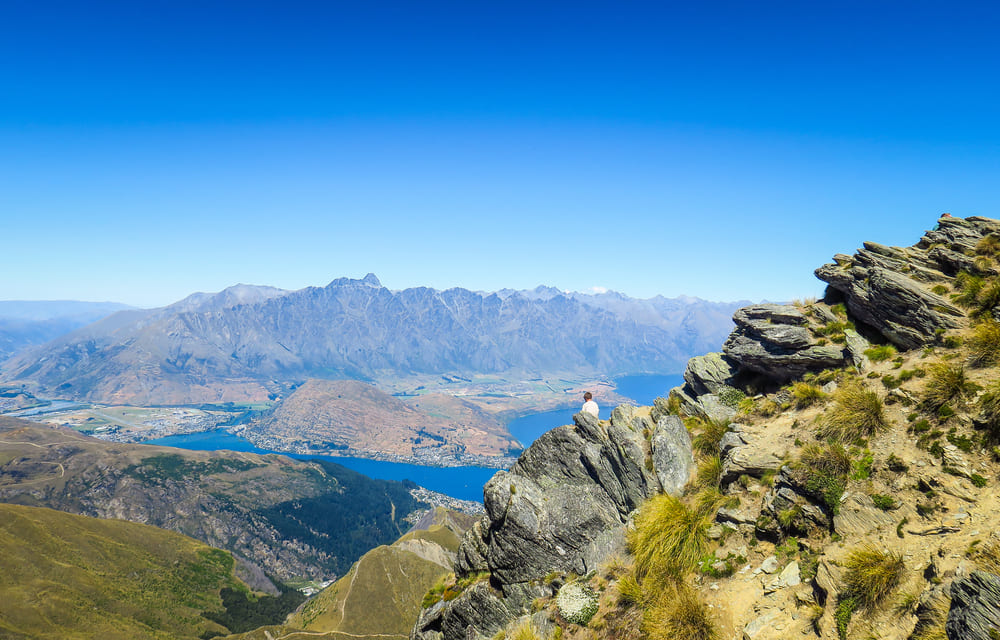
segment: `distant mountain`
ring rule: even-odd
[[[423,287],[391,292],[371,274],[360,280],[341,278],[322,288],[312,287],[292,292],[241,285],[214,295],[198,294],[162,309],[122,312],[11,359],[2,366],[2,380],[37,384],[40,392],[77,399],[144,404],[194,403],[273,398],[308,378],[344,378],[361,379],[422,374],[568,371],[587,374],[672,373],[681,371],[689,356],[718,347],[732,327],[730,318],[737,304],[665,299],[636,300],[611,292],[602,295],[566,294],[549,287],[527,292],[478,293],[458,288],[441,291]]]
[[[43,344],[58,337],[119,311],[132,308],[127,305],[109,302],[51,301],[0,301],[0,362],[26,348]]]

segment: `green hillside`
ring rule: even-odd
[[[42,508],[0,504],[0,614],[0,637],[7,639],[50,638],[73,639],[195,638],[228,632],[225,628],[207,619],[201,613],[220,611],[223,607],[219,593],[223,587],[243,591],[247,588],[233,576],[234,561],[230,554],[176,533],[149,526],[116,520],[100,520]]]
[[[474,523],[475,517],[451,511],[438,507],[423,518],[416,527],[389,546],[380,546],[366,553],[345,576],[319,594],[289,618],[287,626],[260,628],[245,634],[231,636],[231,640],[266,640],[268,635],[287,639],[324,637],[329,639],[407,637],[418,615],[422,599],[433,586],[452,571],[454,556],[464,531]]]

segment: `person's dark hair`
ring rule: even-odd
[[[591,392],[587,391],[584,395],[584,400],[587,401],[591,400],[592,399],[592,395]]]

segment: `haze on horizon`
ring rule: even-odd
[[[571,290],[611,289],[635,297],[691,295],[710,300],[786,300],[822,292],[811,271],[838,253],[851,253],[861,238],[894,245],[911,245],[941,214],[998,216],[998,142],[995,29],[1000,8],[984,4],[900,3],[629,3],[391,3],[170,3],[125,4],[14,3],[0,25],[0,81],[0,214],[3,220],[0,299],[110,300],[145,307],[166,305],[196,291],[217,291],[240,282],[295,289],[373,272],[392,290],[420,286],[491,291],[548,285]]]

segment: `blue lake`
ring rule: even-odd
[[[483,501],[482,487],[495,473],[496,469],[470,466],[460,467],[434,467],[358,458],[291,454],[260,449],[250,442],[222,429],[192,434],[171,436],[147,441],[146,443],[192,450],[227,450],[260,453],[277,453],[299,459],[322,457],[373,478],[392,480],[410,480],[425,488],[464,500]],[[639,405],[651,405],[657,396],[665,396],[669,389],[684,383],[681,375],[643,375],[622,377],[616,380],[618,393],[632,399]],[[511,434],[526,447],[543,433],[555,427],[572,423],[572,415],[580,409],[579,404],[562,409],[547,411],[518,418],[507,424]],[[607,419],[613,407],[602,406],[600,418]]]
[[[496,473],[496,469],[480,467],[434,467],[357,458],[292,454],[261,449],[244,439],[220,429],[201,433],[171,436],[147,441],[144,443],[193,450],[227,450],[260,453],[277,453],[298,459],[323,458],[373,478],[392,480],[410,480],[423,487],[460,499],[481,502],[483,498],[482,486]]]

